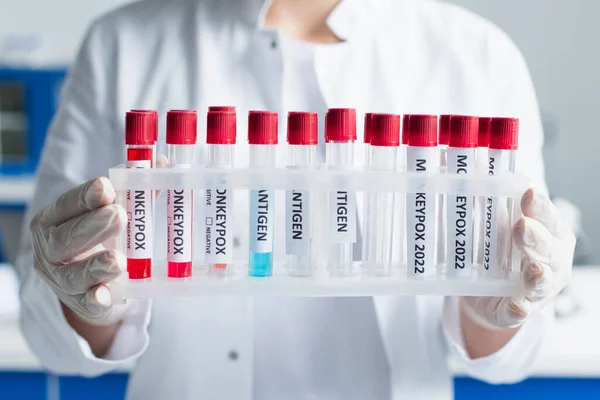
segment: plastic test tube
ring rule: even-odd
[[[274,194],[272,190],[250,190],[250,220],[249,225],[250,229],[249,258],[249,275],[255,277],[267,277],[272,275],[273,262]],[[278,116],[276,112],[256,111],[250,111],[248,121],[249,163],[251,168],[274,168],[276,160],[276,149],[278,141]]]
[[[382,192],[378,193],[365,193],[363,227],[364,225],[362,254],[363,258],[363,270],[366,274],[385,276],[389,274],[392,259],[394,208],[394,193]],[[392,114],[372,114],[369,126],[370,134],[371,152],[369,169],[380,171],[395,171],[397,167],[397,158],[400,141],[400,116]]]
[[[434,275],[436,228],[436,195],[423,193],[407,193],[407,216],[407,272],[409,277],[425,278]],[[411,115],[405,120],[404,133],[408,135],[407,159],[407,172],[429,173],[436,171],[439,165],[439,155],[437,151],[437,116],[431,115]]]
[[[313,272],[313,246],[312,233],[311,206],[312,202],[308,191],[290,190],[286,192],[286,259],[289,274],[295,276],[310,276]],[[318,142],[318,114],[311,112],[289,112],[288,117],[287,130],[288,152],[288,169],[311,169],[316,167],[316,149]]]
[[[340,190],[329,193],[329,241],[328,264],[331,276],[348,276],[352,274],[353,246],[356,241],[356,198],[354,193],[350,193],[346,190]],[[354,159],[354,143],[356,139],[356,109],[336,108],[328,109],[325,122],[326,160],[329,169],[348,169],[353,167]]]
[[[447,213],[447,204],[446,195],[440,194],[438,196],[438,200],[436,212],[437,218],[437,237],[436,241],[437,245],[437,265],[445,265],[447,261],[447,221],[446,217]],[[449,139],[450,121],[451,115],[445,114],[439,117],[438,139],[439,161],[441,169],[447,168],[448,150]]]
[[[364,143],[363,145],[365,149],[365,168],[369,168],[370,164],[371,154],[371,118],[374,113],[365,113],[364,124]]]
[[[518,147],[519,120],[515,118],[492,118],[490,130],[488,158],[488,175],[496,175],[515,171],[516,151]],[[498,234],[499,216],[499,208],[506,206],[509,217],[510,215],[511,202],[497,197],[487,197],[485,207],[485,227],[483,271],[487,277],[501,277],[504,273],[504,262],[510,260],[510,247],[507,242],[503,247]]]
[[[184,278],[192,276],[193,218],[193,189],[168,189],[166,197],[167,217],[167,261],[168,265],[167,276],[171,278]],[[168,168],[191,168],[194,162],[194,152],[197,136],[197,115],[195,111],[173,110],[167,113],[166,130],[166,142],[168,146],[169,159]]]
[[[486,198],[485,196],[477,196],[475,203],[475,217],[473,239],[473,262],[480,267],[483,263],[485,224],[484,213]],[[491,123],[491,118],[487,117],[480,117],[478,129],[478,146],[476,150],[476,158],[475,173],[479,175],[482,174],[488,174],[488,154],[489,134]]]
[[[472,273],[473,223],[473,197],[462,195],[447,195],[447,274],[452,277],[470,277]],[[447,174],[473,174],[475,170],[475,157],[478,134],[478,118],[470,116],[452,116],[450,120],[449,133],[449,144],[447,154]]]
[[[151,277],[152,258],[154,245],[153,240],[153,190],[127,190],[126,195],[126,211],[127,215],[126,242],[127,269],[130,279],[143,279]],[[157,119],[155,114],[148,112],[127,112],[126,117],[126,130],[125,134],[126,154],[126,168],[152,168]]]
[[[224,186],[208,187],[205,193],[205,253],[205,259],[213,273],[228,273],[233,262],[233,253],[231,225],[233,204],[233,191]],[[206,142],[208,146],[208,168],[233,168],[236,137],[236,118],[235,107],[214,107],[210,107],[207,116],[207,125]]]

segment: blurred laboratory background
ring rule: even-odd
[[[516,385],[492,386],[464,377],[456,370],[456,399],[485,398],[600,398],[600,292],[594,283],[600,281],[600,255],[595,245],[600,243],[600,187],[595,178],[600,168],[600,138],[596,126],[600,100],[600,49],[597,43],[600,33],[600,0],[451,0],[456,4],[467,8],[499,25],[514,40],[525,56],[534,81],[544,122],[546,175],[551,196],[579,235],[573,282],[561,296],[557,309],[558,322],[533,377]],[[127,375],[126,369],[97,379],[51,375],[44,371],[27,347],[18,327],[18,292],[16,279],[10,267],[16,256],[23,213],[33,193],[33,178],[47,128],[56,109],[62,81],[88,24],[97,16],[128,1],[126,0],[0,0],[0,399],[81,399],[84,392],[86,399],[123,399]]]

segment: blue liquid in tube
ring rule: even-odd
[[[252,190],[250,194],[250,220],[249,226],[250,230],[249,235],[250,240],[249,247],[250,252],[249,257],[249,276],[256,277],[267,277],[272,276],[273,262],[273,197],[273,192],[269,190]]]

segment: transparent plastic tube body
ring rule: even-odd
[[[406,230],[407,242],[407,273],[409,277],[418,278],[424,278],[431,277],[435,272],[434,266],[436,259],[436,230],[437,220],[436,211],[437,195],[429,193],[407,193],[406,220],[407,226]],[[439,166],[439,156],[437,147],[407,146],[407,172],[428,173],[436,171]]]
[[[315,196],[311,196],[310,191],[294,190],[286,191],[286,263],[290,276],[311,276],[314,271],[314,247],[313,235],[314,223],[313,219],[315,203]],[[311,169],[316,167],[316,145],[288,145],[288,169]]]
[[[330,274],[334,276],[348,276],[352,274],[353,251],[353,247],[356,240],[356,198],[355,194],[348,191],[340,190],[329,193],[328,207],[329,205],[329,219],[328,223],[329,227],[329,248],[327,260]],[[354,161],[354,142],[327,142],[326,152],[327,166],[331,169],[349,169],[353,167]]]
[[[448,276],[458,278],[471,277],[472,273],[473,224],[473,206],[474,200],[473,196],[457,195],[446,195],[447,247],[447,272]],[[475,148],[449,147],[447,154],[447,167],[446,174],[472,175],[475,171]]]
[[[484,214],[485,234],[483,244],[483,267],[482,272],[484,276],[492,278],[504,277],[510,268],[510,264],[512,260],[512,238],[511,231],[514,200],[502,197],[487,197],[484,207]],[[500,175],[510,173],[514,173],[515,169],[516,154],[516,150],[510,150],[488,149],[488,175]]]
[[[154,198],[152,190],[127,190],[125,197],[125,203],[128,220],[125,233],[126,243],[127,270],[130,279],[143,279],[152,277],[152,261],[154,245]],[[126,162],[126,168],[152,168],[154,164],[154,145],[127,145],[126,151],[127,155]]]
[[[167,276],[173,278],[185,278],[192,275],[192,266],[193,256],[192,252],[193,244],[193,190],[168,189],[166,194],[167,216],[167,259],[168,265]],[[194,162],[194,145],[182,145],[170,144],[168,148],[169,161],[168,168],[191,168]]]
[[[267,277],[272,275],[273,264],[274,194],[273,190],[250,190],[249,253],[249,275],[255,277]],[[249,145],[249,164],[251,168],[275,168],[276,145]]]
[[[436,262],[438,266],[445,265],[447,260],[446,256],[447,254],[447,221],[446,217],[447,213],[447,202],[446,195],[440,194],[438,197],[438,201],[436,209],[437,223],[437,236],[436,240],[437,246],[437,260]],[[448,145],[438,145],[439,153],[439,166],[442,171],[447,168],[448,154]]]
[[[204,232],[205,260],[208,264],[211,272],[219,274],[227,274],[232,269],[233,261],[232,223],[233,217],[233,191],[224,185],[217,185],[206,189],[204,197],[204,208],[205,212],[204,225]],[[234,145],[228,144],[211,144],[206,146],[208,151],[207,168],[234,168]]]
[[[394,194],[387,192],[365,193],[363,220],[363,234],[362,253],[363,261],[362,266],[365,273],[370,275],[387,276],[390,272],[392,260],[394,210]],[[397,167],[398,148],[391,146],[371,146],[370,164],[366,167],[374,171],[394,171]]]
[[[486,196],[477,196],[475,199],[474,222],[473,233],[473,263],[478,266],[483,265],[485,226],[485,208]],[[478,147],[476,150],[475,174],[480,175],[488,174],[488,147]]]

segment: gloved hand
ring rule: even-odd
[[[120,321],[128,305],[112,305],[110,291],[106,284],[118,276],[121,269],[126,267],[126,259],[120,252],[105,249],[101,244],[116,235],[126,227],[126,212],[121,206],[114,204],[115,192],[108,178],[97,178],[74,188],[60,196],[56,201],[43,209],[33,218],[30,226],[34,255],[34,269],[50,286],[61,301],[83,319],[92,324],[109,324]]]
[[[547,195],[539,189],[529,188],[521,199],[521,206],[524,217],[518,220],[512,229],[513,239],[517,247],[522,251],[521,264],[522,280],[530,295],[525,298],[497,297],[461,297],[461,308],[473,321],[490,328],[506,328],[517,327],[524,323],[536,307],[544,305],[558,294],[566,285],[570,278],[576,240],[574,234]]]

